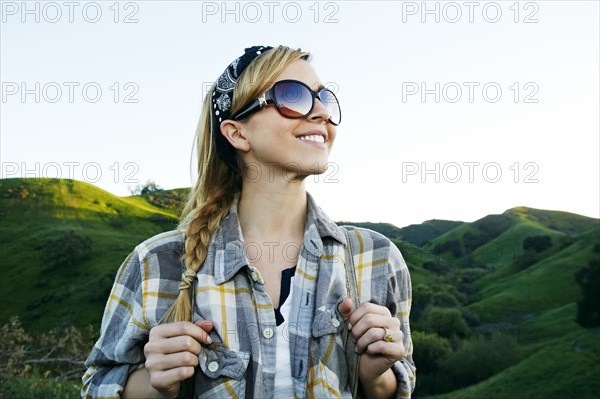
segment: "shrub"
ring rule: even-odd
[[[423,315],[427,307],[431,304],[433,295],[431,289],[427,286],[422,284],[418,284],[413,290],[412,297],[411,318],[415,320],[419,320]]]
[[[513,337],[507,335],[503,335],[492,341],[481,336],[474,336],[471,340],[462,341],[460,348],[442,361],[440,365],[440,375],[443,375],[447,383],[453,389],[457,389],[471,385],[484,380],[512,365],[516,364],[521,358],[521,353]]]
[[[517,268],[517,270],[522,270],[538,262],[541,258],[540,256],[536,255],[535,251],[529,250],[528,250],[521,254],[520,254],[516,260],[515,264]]]
[[[552,247],[552,240],[550,236],[546,235],[540,235],[538,236],[531,236],[524,239],[523,245],[523,249],[527,251],[527,250],[531,250],[537,253],[541,252],[546,249]]]
[[[424,268],[435,273],[441,274],[445,274],[449,272],[451,268],[449,264],[442,262],[428,261],[423,264]]]
[[[18,378],[35,378],[41,376],[47,379],[53,377],[55,381],[62,381],[80,379],[85,370],[83,363],[87,354],[97,338],[94,330],[91,326],[83,330],[70,326],[62,328],[58,328],[35,335],[30,334],[24,330],[18,317],[14,316],[0,330],[1,337],[0,342],[0,386],[5,386],[8,381],[13,381]],[[39,397],[32,395],[28,397]]]
[[[575,240],[574,237],[570,236],[562,236],[558,238],[558,245],[561,250],[567,247],[572,244]]]
[[[110,226],[117,229],[121,229],[123,227],[123,223],[122,220],[116,218],[114,219],[113,219],[109,222]]]
[[[480,319],[479,315],[475,312],[467,308],[461,308],[460,310],[463,318],[470,327],[477,326],[480,324]]]
[[[444,283],[439,287],[438,291],[440,292],[444,292],[448,293],[458,300],[459,303],[465,303],[466,301],[466,296],[461,292],[458,289],[455,285],[448,283]]]
[[[469,297],[468,301],[469,303],[471,299],[472,301],[472,295],[476,293],[478,290],[476,286],[472,283],[460,283],[458,286],[458,290],[462,293]]]
[[[169,217],[159,214],[153,214],[149,219],[151,222],[161,227],[162,228],[175,228],[177,224],[177,221],[173,218]]]
[[[19,197],[20,199],[24,199],[28,198],[30,194],[28,190],[23,187],[19,192]]]
[[[471,283],[488,273],[486,269],[475,267],[477,268],[462,268],[457,270],[457,274],[461,281],[467,283]]]
[[[464,246],[470,250],[469,252],[482,245],[488,241],[488,237],[487,237],[482,234],[475,234],[469,231],[468,231],[463,234],[463,236]]]
[[[537,254],[551,247],[552,245],[552,240],[550,236],[546,235],[540,235],[538,236],[532,236],[528,237],[523,241],[523,245],[524,253],[520,255],[516,263],[517,269],[520,270],[524,269],[536,263],[541,259],[541,255]]]
[[[439,292],[433,295],[433,302],[434,306],[443,307],[457,307],[459,304],[458,300],[454,296],[447,292]]]
[[[446,252],[450,252],[455,258],[459,258],[463,256],[462,248],[461,244],[459,240],[450,240],[436,245],[434,250],[434,254],[438,256]]]
[[[508,229],[513,225],[513,218],[508,215],[502,214],[500,215],[488,215],[474,222],[473,221],[473,226],[479,229],[481,233],[481,235],[486,236],[488,241],[497,237]]]
[[[25,378],[18,378],[3,382],[0,386],[0,398],[21,399],[79,399],[80,395],[81,381],[58,381],[46,378],[43,376],[37,376]]]
[[[89,237],[79,235],[70,229],[59,237],[46,239],[43,243],[35,248],[42,251],[40,258],[43,262],[44,266],[48,266],[55,270],[63,268],[71,269],[74,265],[79,264],[82,260],[86,259],[91,255],[93,242]]]
[[[426,331],[432,331],[438,334],[439,336],[451,339],[459,337],[464,337],[468,335],[469,329],[459,310],[455,308],[444,308],[434,307],[424,316],[424,326],[426,327]]]
[[[451,352],[451,348],[448,340],[434,333],[418,332],[412,335],[415,349],[413,353],[413,358],[416,366],[418,367],[419,373],[429,374],[438,369],[440,364]]]
[[[9,198],[26,199],[30,196],[30,193],[23,184],[14,189],[13,188],[9,188],[3,193],[3,197]]]
[[[583,327],[587,328],[600,326],[600,259],[594,259],[589,262],[587,267],[582,268],[576,275],[576,281],[580,284],[583,296],[577,303],[577,323]]]

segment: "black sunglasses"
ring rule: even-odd
[[[306,117],[312,112],[315,102],[315,98],[319,99],[329,112],[329,121],[334,125],[338,125],[341,121],[341,110],[337,98],[333,92],[327,88],[321,87],[318,92],[313,91],[310,87],[301,81],[293,80],[282,80],[277,82],[266,93],[243,108],[242,110],[231,117],[232,120],[241,120],[262,109],[270,104],[274,104],[281,115],[287,118],[297,119]]]

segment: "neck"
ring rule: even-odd
[[[284,238],[297,237],[303,237],[307,213],[307,198],[303,179],[300,181],[296,180],[286,181],[244,181],[238,205],[238,217],[245,240],[259,238],[263,241],[278,241]]]

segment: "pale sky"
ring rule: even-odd
[[[2,86],[0,108],[0,151],[1,177],[58,177],[84,180],[119,196],[129,195],[128,187],[151,180],[167,189],[192,186],[189,159],[205,88],[248,46],[282,44],[310,51],[320,80],[336,91],[342,107],[342,121],[330,160],[335,166],[326,174],[307,180],[307,188],[333,220],[388,222],[400,227],[434,218],[470,221],[517,206],[562,210],[600,218],[599,9],[598,1],[472,2],[280,2],[225,2],[175,1],[91,2],[1,2],[0,70]]]

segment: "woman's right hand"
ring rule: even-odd
[[[147,369],[152,387],[162,393],[167,397],[176,397],[179,391],[181,381],[193,376],[195,368],[198,364],[198,356],[203,345],[208,345],[213,343],[208,334],[213,328],[211,320],[202,320],[195,323],[187,322],[177,322],[158,325],[152,328],[149,333],[149,340],[144,347],[144,353],[146,357],[145,368]]]

